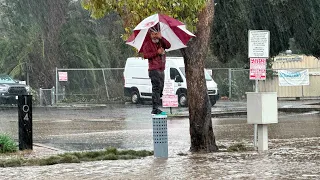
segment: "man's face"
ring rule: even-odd
[[[153,42],[155,42],[159,40],[158,36],[158,32],[151,32],[150,35],[151,33],[151,38]]]
[[[156,32],[151,32],[150,34],[152,42],[154,43],[158,43],[159,42],[158,33]]]

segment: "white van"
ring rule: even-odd
[[[132,57],[127,59],[124,72],[124,92],[125,96],[131,97],[131,103],[138,103],[144,100],[152,100],[152,88],[151,81],[148,74],[148,60],[138,57]],[[178,102],[180,106],[187,106],[187,84],[185,74],[185,70],[183,57],[167,57],[166,62],[165,79],[169,78],[175,81],[174,86],[175,91],[178,96]],[[217,85],[207,71],[205,71],[205,76],[209,95],[212,106],[215,104],[218,99],[218,90]]]

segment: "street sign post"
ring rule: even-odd
[[[265,80],[266,78],[266,74],[265,70],[266,66],[266,61],[269,57],[270,41],[270,31],[266,30],[249,30],[248,33],[248,58],[250,58],[250,77],[248,78],[255,80],[255,92],[258,93],[259,91],[258,84],[259,86],[259,80]],[[254,124],[254,147],[257,147],[257,134],[258,128],[257,124]]]

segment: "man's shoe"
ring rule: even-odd
[[[159,109],[153,109],[151,113],[152,114],[157,114],[155,115],[160,114],[163,112]]]
[[[159,114],[163,115],[167,115],[167,113],[163,111]]]

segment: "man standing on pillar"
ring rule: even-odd
[[[145,59],[148,59],[149,68],[148,69],[152,85],[152,110],[151,114],[165,114],[165,112],[163,112],[159,109],[160,103],[160,97],[162,97],[162,95],[164,84],[164,73],[166,60],[165,49],[170,49],[171,45],[166,39],[162,37],[160,30],[159,24],[158,24],[153,27],[150,28],[147,36],[151,37],[150,38],[150,40],[145,42],[142,48],[143,48],[142,52]]]

